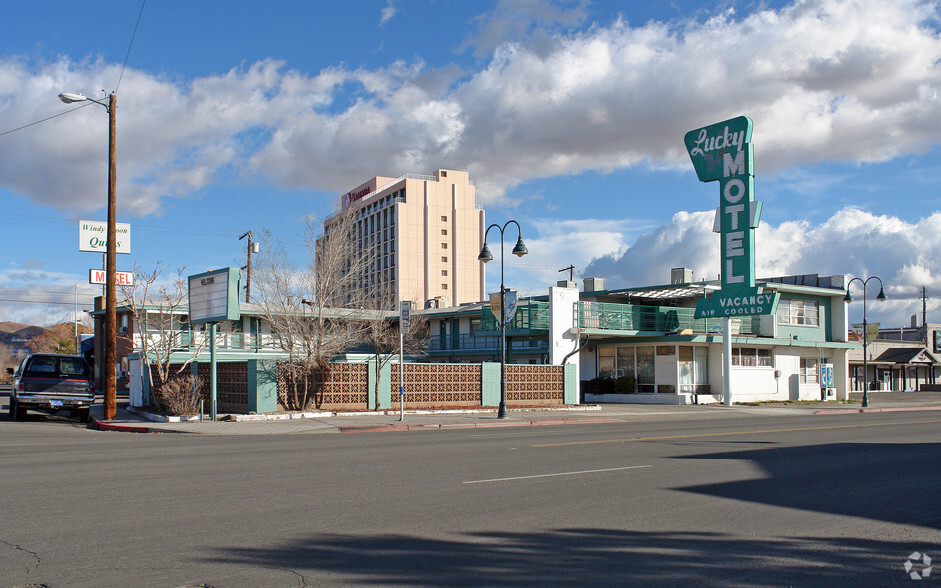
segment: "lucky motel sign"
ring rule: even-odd
[[[764,314],[775,313],[779,294],[765,293],[755,285],[755,230],[758,225],[761,207],[754,199],[754,154],[751,142],[753,123],[748,117],[741,116],[688,132],[685,137],[685,144],[700,182],[720,181],[720,201],[713,230],[720,233],[721,267],[721,290],[711,297],[698,301],[695,318]]]

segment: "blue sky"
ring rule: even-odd
[[[0,33],[0,211],[9,244],[0,260],[0,320],[44,324],[71,319],[76,284],[81,309],[100,288],[87,285],[89,268],[101,266],[101,255],[77,251],[77,220],[105,220],[108,115],[95,104],[20,130],[13,129],[74,109],[56,98],[64,90],[99,97],[117,88],[118,218],[132,225],[132,254],[119,256],[119,269],[164,264],[193,273],[244,262],[243,232],[268,230],[302,256],[304,219],[330,214],[337,195],[376,175],[427,174],[440,167],[469,170],[489,222],[520,221],[530,256],[507,259],[507,285],[541,294],[562,275],[556,270],[574,263],[577,278],[604,277],[609,288],[664,283],[672,266],[692,267],[697,277],[715,278],[719,265],[718,236],[710,232],[719,188],[698,182],[682,144],[685,131],[743,114],[755,120],[756,198],[764,203],[757,242],[759,276],[801,273],[878,275],[885,281],[890,301],[870,304],[870,319],[901,326],[921,312],[920,287],[928,288],[928,319],[936,321],[941,297],[941,152],[939,7],[937,2],[842,0],[794,2],[640,2],[379,0],[350,2],[147,1],[49,2],[40,10],[23,2],[6,7]],[[497,289],[497,272],[490,271],[487,290]],[[853,304],[850,320],[861,320],[861,304]]]

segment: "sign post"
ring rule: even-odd
[[[240,310],[238,301],[240,272],[238,268],[230,267],[194,275],[188,277],[188,302],[190,325],[209,323],[210,349],[210,419],[215,422],[217,415],[216,348],[215,342],[218,322],[224,320],[240,320]]]
[[[404,333],[407,332],[410,324],[410,314],[412,302],[408,300],[400,301],[400,310],[399,333],[400,337],[399,360],[400,405],[400,421],[404,421]]]
[[[710,297],[698,301],[694,318],[723,317],[724,385],[724,404],[731,407],[731,317],[747,315],[775,314],[780,294],[766,291],[755,286],[755,230],[758,226],[761,208],[760,203],[754,200],[754,153],[751,141],[753,121],[744,115],[687,132],[684,141],[699,180],[703,182],[719,181],[720,198],[713,229],[720,234],[721,268],[721,289]]]

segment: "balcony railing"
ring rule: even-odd
[[[491,336],[480,336],[473,334],[460,334],[455,341],[451,336],[442,337],[438,336],[430,338],[427,350],[431,352],[451,352],[455,351],[466,352],[478,351],[499,352],[500,346],[500,338]],[[526,339],[524,340],[508,340],[509,349],[519,352],[545,352],[548,348],[547,340],[537,339]],[[457,343],[452,347],[452,342]]]
[[[669,307],[580,301],[575,304],[576,324],[579,328],[589,329],[656,332],[665,333],[684,330],[690,330],[695,333],[722,333],[722,318],[694,319],[695,308]],[[758,322],[751,316],[733,317],[733,330],[741,334],[757,334]]]
[[[450,351],[459,350],[463,351],[486,350],[498,350],[500,341],[499,338],[489,337],[479,337],[473,334],[460,334],[456,341],[457,345],[452,347],[452,338],[450,335],[446,336],[435,336],[430,339],[428,347],[428,351]]]
[[[523,301],[518,304],[516,312],[512,320],[507,326],[508,331],[528,330],[543,331],[549,331],[549,302],[533,301]],[[482,323],[481,330],[493,332],[500,330],[499,323],[488,307],[484,307],[482,314]]]

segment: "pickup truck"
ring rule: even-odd
[[[39,353],[29,355],[20,365],[16,371],[8,367],[7,372],[13,376],[9,405],[9,413],[12,420],[17,421],[25,420],[27,410],[37,410],[52,414],[68,409],[71,415],[83,422],[89,422],[90,408],[94,401],[95,389],[88,366],[81,356],[60,354]]]

